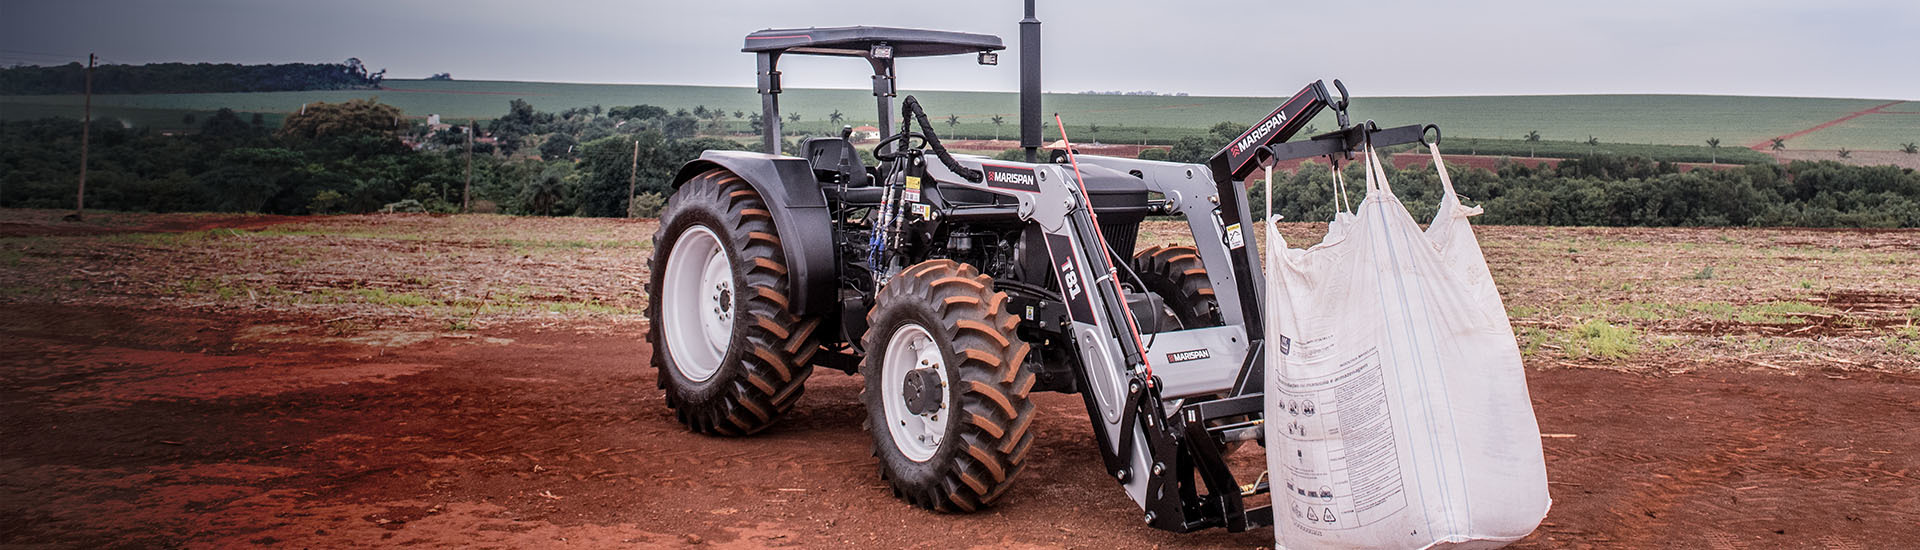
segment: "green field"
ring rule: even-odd
[[[1605,143],[1696,145],[1717,136],[1728,149],[1761,142],[1886,103],[1886,100],[1676,95],[1563,95],[1553,96],[1400,97],[1356,98],[1351,111],[1356,120],[1374,119],[1383,126],[1427,122],[1439,124],[1450,138],[1516,139],[1536,129],[1547,140],[1579,142],[1593,135]],[[177,128],[184,113],[227,107],[237,111],[282,114],[297,111],[303,103],[375,97],[414,116],[439,114],[449,119],[497,117],[505,112],[510,99],[523,98],[542,111],[554,112],[574,107],[649,104],[670,108],[717,107],[729,112],[758,111],[758,96],[749,88],[657,85],[616,85],[515,82],[387,80],[387,90],[133,95],[101,95],[94,98],[96,114],[165,130]],[[1278,97],[1197,97],[1048,94],[1044,110],[1061,113],[1077,140],[1129,143],[1147,141],[1163,143],[1223,121],[1250,123],[1278,105]],[[1920,141],[1920,113],[1920,103],[1911,102],[1887,108],[1894,113],[1868,115],[1788,142],[1792,149],[1891,150],[1908,141]],[[917,95],[935,119],[957,114],[961,122],[955,129],[938,120],[939,129],[963,137],[1013,137],[1017,132],[1015,94],[998,92],[905,91]],[[864,90],[791,90],[781,96],[784,112],[802,114],[801,132],[827,132],[827,114],[837,109],[854,125],[874,120],[872,97]],[[78,116],[80,96],[0,96],[0,119],[21,119],[55,115]],[[1315,122],[1323,130],[1334,126],[1329,116]],[[997,114],[1006,122],[998,128],[988,121]],[[743,118],[731,122],[744,129]]]

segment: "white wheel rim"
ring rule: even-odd
[[[882,366],[881,396],[888,429],[895,446],[907,458],[915,462],[926,462],[937,452],[944,437],[951,412],[947,388],[951,381],[942,352],[927,330],[917,324],[907,323],[895,331],[885,349]],[[909,410],[904,397],[905,379],[912,370],[926,368],[936,370],[940,383],[938,408],[927,414],[915,414]]]
[[[732,336],[736,305],[730,262],[716,235],[705,226],[694,225],[682,232],[668,255],[660,295],[653,298],[662,301],[662,318],[654,321],[663,324],[666,343],[676,371],[692,381],[703,382],[711,378],[718,370]]]

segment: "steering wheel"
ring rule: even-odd
[[[928,146],[924,134],[916,132],[905,132],[894,135],[882,140],[873,147],[873,154],[876,159],[882,161],[891,161],[896,158],[896,154],[882,153],[887,145],[897,141],[902,141],[901,150],[918,149]],[[920,147],[911,147],[913,138],[920,138]]]

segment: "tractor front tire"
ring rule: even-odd
[[[1153,246],[1136,254],[1132,265],[1149,291],[1160,296],[1184,329],[1212,327],[1222,325],[1216,297],[1203,264],[1194,246]]]
[[[1007,294],[993,290],[993,280],[971,266],[948,260],[931,260],[906,268],[879,292],[862,342],[867,353],[860,368],[866,384],[862,396],[882,475],[898,497],[918,507],[944,512],[973,511],[990,505],[1007,490],[1021,471],[1032,440],[1034,405],[1027,400],[1036,376],[1022,367],[1030,346],[1014,333],[1020,319],[1006,309]]]
[[[818,347],[814,334],[819,319],[800,318],[789,311],[789,278],[781,241],[765,201],[745,180],[728,171],[717,168],[690,179],[673,194],[660,217],[648,285],[648,340],[653,349],[652,364],[658,371],[658,384],[679,420],[695,432],[712,435],[744,436],[765,429],[797,403],[811,369],[809,360]]]

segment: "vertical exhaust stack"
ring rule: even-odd
[[[1038,152],[1041,142],[1040,33],[1040,23],[1035,16],[1035,0],[1025,0],[1025,16],[1020,24],[1020,140],[1026,154],[1026,163],[1038,163]]]

